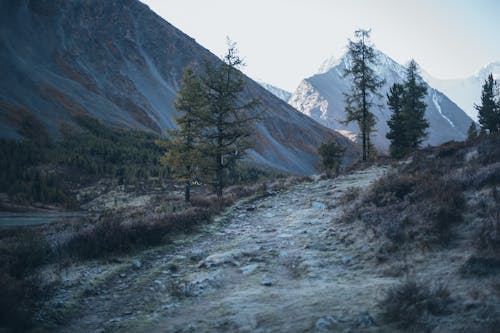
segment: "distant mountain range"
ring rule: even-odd
[[[493,62],[485,66],[469,77],[461,79],[445,80],[438,79],[423,71],[423,77],[430,85],[446,94],[450,98],[469,115],[472,119],[477,120],[477,111],[474,107],[475,104],[480,104],[480,99],[482,87],[488,75],[493,73],[493,77],[498,81],[500,78],[500,62]]]
[[[141,2],[134,0],[115,0],[97,1],[62,0],[44,1],[21,0],[0,2],[0,111],[0,137],[5,138],[20,139],[23,116],[28,114],[35,115],[54,137],[58,138],[60,125],[64,122],[74,123],[75,116],[90,115],[109,125],[161,133],[176,126],[174,118],[177,114],[173,106],[184,68],[190,65],[197,67],[206,59],[213,62],[221,60],[157,15]],[[254,125],[253,132],[254,149],[249,152],[249,160],[281,170],[301,174],[310,174],[318,171],[319,159],[317,148],[323,141],[334,140],[347,148],[346,162],[355,160],[359,149],[343,136],[321,125],[274,96],[249,78],[245,78],[246,87],[242,99],[259,98],[264,115],[262,121]]]
[[[346,117],[344,109],[344,95],[350,88],[349,78],[343,76],[344,70],[350,66],[350,58],[345,55],[340,59],[328,59],[322,66],[319,73],[303,80],[294,92],[289,100],[290,105],[328,127],[337,130],[350,137],[356,137],[359,131],[356,122],[345,126],[341,123]],[[429,134],[424,144],[437,145],[452,140],[464,140],[469,126],[472,121],[470,117],[444,94],[431,86],[428,86],[428,92],[425,102],[427,106],[426,117],[430,123]],[[374,69],[378,76],[385,80],[385,84],[380,91],[383,97],[378,101],[379,107],[372,110],[377,120],[376,129],[372,141],[379,150],[387,151],[390,142],[384,137],[388,131],[387,121],[390,117],[391,113],[386,104],[386,95],[393,83],[403,81],[405,73],[405,68],[380,51],[377,51],[378,64]]]
[[[285,102],[288,102],[292,94],[292,93],[283,89],[277,87],[273,85],[260,81],[257,82],[268,91]]]

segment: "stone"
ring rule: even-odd
[[[142,263],[141,261],[137,259],[134,259],[131,261],[133,266],[137,269],[140,269],[142,267]]]
[[[265,286],[269,287],[273,285],[273,280],[270,280],[272,279],[266,277],[262,279],[260,284],[263,286]]]
[[[307,249],[310,249],[318,251],[327,251],[328,249],[328,248],[325,244],[319,243],[311,243],[313,244],[308,244],[304,247]]]
[[[201,260],[207,256],[206,252],[200,249],[192,249],[189,255],[189,259],[192,261],[196,262]]]
[[[351,257],[353,256],[345,255],[347,256],[343,256],[342,259],[342,263],[345,265],[347,265],[351,263],[353,258]]]
[[[125,273],[121,273],[119,274],[120,278],[124,278],[128,275]]]
[[[377,326],[375,321],[368,311],[361,312],[357,320],[358,326],[365,328],[371,327],[373,326]]]
[[[327,316],[320,318],[316,321],[315,326],[316,331],[321,332],[327,332],[331,331],[336,328],[339,322],[335,317],[331,316]]]
[[[229,252],[216,253],[209,256],[205,259],[199,262],[198,266],[199,268],[206,267],[204,268],[209,268],[222,265],[223,264],[231,264],[235,266],[239,266],[239,262],[237,261],[235,257],[236,257],[235,253],[232,251],[227,251]]]
[[[326,209],[326,205],[323,203],[315,201],[312,201],[311,204],[311,208],[319,210],[322,210]]]
[[[260,265],[256,263],[241,267],[240,270],[244,275],[248,275],[253,273],[259,266]]]

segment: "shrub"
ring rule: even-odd
[[[472,256],[462,265],[460,269],[460,273],[464,275],[481,276],[494,275],[500,273],[500,259],[492,257],[484,257]]]
[[[487,252],[495,253],[499,253],[500,249],[500,208],[494,208],[489,210],[488,208],[486,217],[482,221],[479,230],[476,237],[476,245],[478,249]]]
[[[3,235],[5,236],[0,242],[0,332],[2,327],[17,332],[23,331],[32,325],[32,321],[38,300],[43,296],[37,271],[40,266],[48,260],[49,254],[49,246],[45,238],[34,231],[21,229],[13,232],[9,235]]]
[[[341,205],[346,205],[351,203],[356,200],[359,196],[361,191],[359,187],[348,187],[344,192],[340,198],[338,199],[338,203]]]
[[[167,283],[167,289],[170,295],[174,297],[181,298],[190,297],[195,295],[195,285],[187,281],[183,281],[171,280]]]
[[[372,187],[366,201],[371,202],[377,206],[382,207],[403,200],[407,195],[413,191],[416,185],[416,180],[414,176],[404,175],[390,175],[379,179]]]
[[[125,216],[109,214],[102,216],[100,220],[92,227],[84,230],[74,235],[62,246],[64,251],[75,257],[83,259],[91,259],[103,257],[113,254],[120,254],[129,252],[133,250],[150,246],[154,246],[162,244],[167,236],[177,232],[191,232],[198,225],[209,220],[213,212],[210,208],[196,207],[191,207],[182,211],[164,215],[157,215],[149,217],[140,216],[127,223],[123,222]]]
[[[445,286],[439,285],[432,289],[428,287],[428,284],[415,281],[416,280],[408,280],[403,283],[395,286],[389,289],[384,299],[378,304],[382,311],[381,315],[384,321],[398,323],[401,327],[406,328],[417,324],[425,313],[429,313],[435,315],[440,315],[446,313],[446,309],[450,299],[450,293]]]

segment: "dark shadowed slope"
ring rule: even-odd
[[[74,0],[34,1],[21,0],[0,2],[0,123],[1,137],[17,138],[21,136],[19,129],[26,114],[34,114],[48,129],[53,136],[58,137],[60,124],[82,114],[89,114],[108,124],[120,127],[146,130],[160,133],[175,126],[174,117],[176,113],[172,105],[179,87],[180,78],[185,66],[199,64],[206,58],[212,61],[220,61],[214,55],[154,13],[145,5],[135,0],[78,1]],[[317,172],[318,158],[316,149],[322,141],[333,139],[348,147],[348,161],[356,156],[356,148],[341,136],[317,123],[280,100],[252,80],[247,79],[246,97],[256,97],[261,99],[265,117],[255,128],[255,148],[249,155],[251,159],[261,164],[296,173],[307,174]]]

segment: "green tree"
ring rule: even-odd
[[[389,132],[385,135],[390,141],[390,155],[396,158],[400,158],[406,155],[408,148],[405,125],[406,125],[403,109],[404,105],[404,85],[396,83],[391,87],[387,97],[387,101],[389,108],[392,112],[391,118],[388,120]]]
[[[347,53],[351,61],[351,65],[346,68],[344,75],[352,77],[352,82],[351,91],[345,95],[345,110],[347,118],[344,122],[345,124],[356,121],[358,125],[362,142],[362,158],[364,162],[369,158],[371,146],[370,137],[376,122],[375,115],[369,110],[375,106],[375,98],[381,95],[377,92],[384,82],[376,74],[373,67],[377,62],[377,57],[373,45],[370,40],[370,30],[357,30],[355,33],[355,40],[349,40],[347,48]]]
[[[406,124],[406,133],[408,148],[411,150],[419,149],[420,145],[427,135],[426,129],[430,126],[425,117],[425,113],[427,106],[424,101],[424,99],[427,93],[427,86],[420,75],[417,63],[412,59],[406,67],[406,77],[404,83],[404,102],[403,111]]]
[[[214,181],[215,191],[218,197],[222,196],[223,191],[225,170],[234,166],[236,162],[244,156],[246,150],[250,147],[248,139],[250,135],[251,124],[256,120],[255,109],[260,102],[255,99],[244,102],[242,94],[245,87],[244,77],[238,68],[243,65],[243,61],[238,55],[236,44],[228,40],[228,50],[221,63],[205,62],[205,69],[201,79],[207,99],[207,107],[202,109],[200,115],[200,123],[202,130],[200,143],[204,156],[213,162],[204,164],[208,175],[214,175]]]
[[[471,123],[468,129],[467,134],[467,140],[473,140],[478,137],[478,132],[477,127],[475,122],[471,122]]]
[[[493,78],[491,73],[486,80],[482,87],[481,100],[481,105],[476,105],[474,106],[478,113],[478,119],[481,129],[487,130],[491,133],[498,132],[500,128],[500,103],[495,100],[498,97],[496,96],[498,87],[496,82]]]
[[[323,169],[328,177],[338,176],[340,170],[340,166],[342,162],[343,155],[345,151],[345,148],[338,145],[335,141],[332,141],[328,143],[322,143],[319,148],[318,151],[322,159],[322,165]]]
[[[161,159],[161,164],[171,167],[174,177],[183,182],[185,186],[185,201],[190,201],[190,190],[191,184],[198,173],[201,160],[201,153],[199,149],[200,135],[202,131],[200,117],[207,105],[207,96],[200,79],[191,68],[187,68],[184,72],[181,82],[182,86],[174,103],[175,108],[183,114],[175,119],[178,126],[178,128],[169,132],[169,140],[167,144],[167,151]]]

